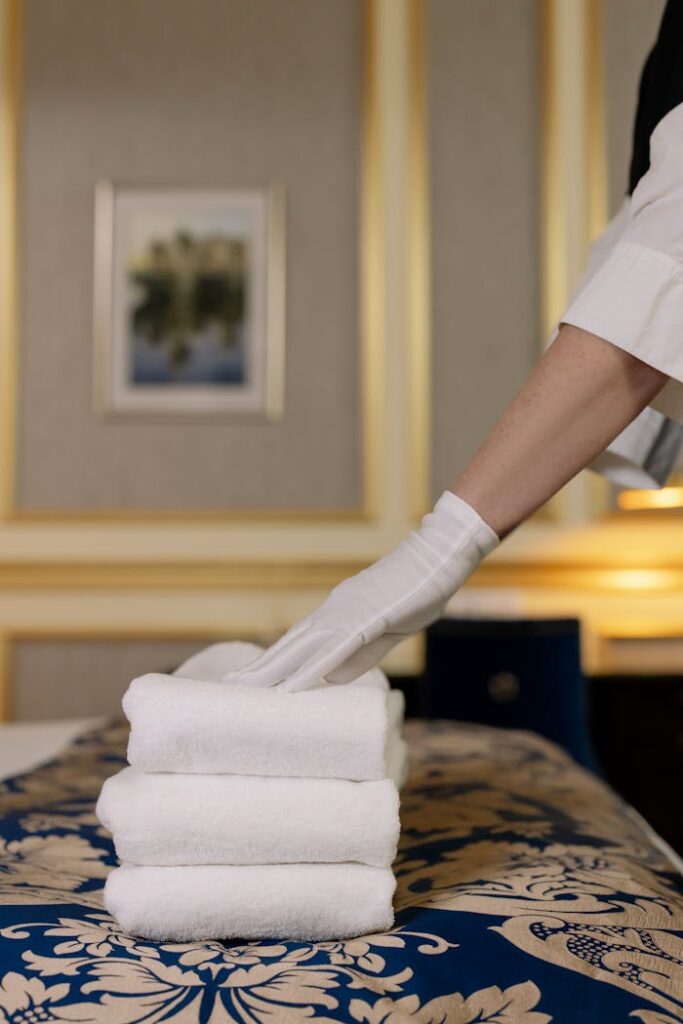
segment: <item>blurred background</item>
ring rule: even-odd
[[[323,598],[330,587],[396,544],[463,467],[534,365],[596,238],[625,195],[638,78],[660,21],[661,0],[169,0],[2,0],[0,26],[1,367],[0,700],[4,719],[29,720],[115,713],[131,676],[170,667],[212,639],[251,638],[267,644]],[[657,810],[657,780],[683,762],[683,476],[676,473],[663,491],[621,491],[587,471],[500,546],[448,608],[458,629],[415,638],[392,652],[384,667],[407,691],[411,711],[471,717],[539,728],[603,770],[675,840],[670,808]],[[240,256],[226,332],[262,385],[264,416],[241,415],[239,404],[204,415],[200,391],[191,411],[172,393],[161,411],[127,415],[97,402],[97,370],[125,358],[125,313],[142,301],[130,282],[109,289],[119,266],[137,267],[111,199],[129,189],[147,196],[159,188],[203,195],[234,189],[265,197],[268,231],[221,211],[220,232],[186,239],[189,212],[176,205],[176,236],[148,235],[161,275],[145,298],[157,312],[149,347],[174,337],[173,360],[185,361],[228,281],[181,263],[182,250]],[[437,701],[436,692],[474,694],[471,704]]]

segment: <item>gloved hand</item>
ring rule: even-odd
[[[439,617],[447,601],[472,573],[482,559],[500,542],[498,536],[469,504],[450,491],[444,491],[432,511],[423,517],[420,527],[396,548],[365,569],[334,587],[321,605],[311,614],[291,627],[279,640],[243,669],[224,676],[226,681],[266,687],[279,684],[288,692],[307,689],[324,679],[336,683],[350,682],[374,665],[403,638],[423,628]]]

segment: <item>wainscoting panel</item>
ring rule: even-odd
[[[138,675],[154,671],[169,672],[192,653],[206,644],[203,640],[137,639],[54,638],[50,639],[17,639],[10,645],[9,656],[11,679],[10,706],[15,720],[38,720],[100,715],[121,715],[121,698],[131,679]]]

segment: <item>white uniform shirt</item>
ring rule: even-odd
[[[663,487],[683,443],[683,103],[672,108],[657,124],[650,136],[650,166],[590,249],[586,269],[548,341],[554,341],[561,323],[573,324],[616,345],[670,376],[670,380],[652,401],[588,467],[624,487]]]

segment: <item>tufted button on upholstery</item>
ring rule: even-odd
[[[521,682],[519,678],[515,673],[508,671],[501,671],[488,678],[487,682],[487,690],[490,697],[495,703],[502,704],[510,704],[518,699],[521,691]]]

